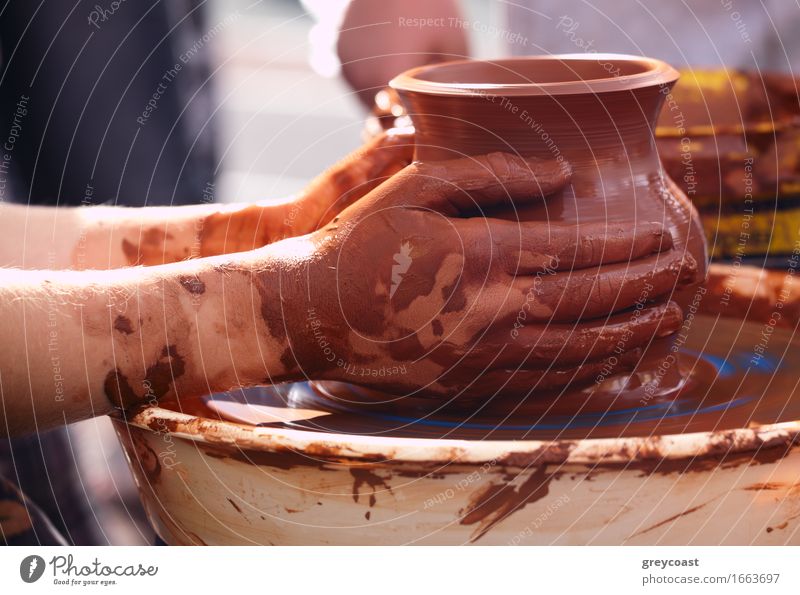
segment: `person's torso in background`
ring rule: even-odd
[[[48,0],[44,2],[11,2],[0,13],[0,109],[0,139],[14,138],[12,149],[5,149],[11,179],[1,199],[32,204],[70,205],[109,204],[132,206],[200,203],[207,199],[203,191],[213,180],[215,169],[209,46],[219,29],[207,24],[202,0],[171,0],[167,2],[63,2]]]

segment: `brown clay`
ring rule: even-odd
[[[571,184],[544,204],[518,211],[519,218],[557,223],[660,223],[671,233],[678,251],[688,251],[699,264],[697,281],[705,277],[705,246],[698,218],[684,195],[664,176],[652,133],[664,99],[679,76],[677,71],[659,60],[610,54],[530,57],[492,61],[461,61],[418,68],[402,74],[390,83],[400,96],[416,128],[416,160],[429,161],[501,151],[569,163],[572,170]]]

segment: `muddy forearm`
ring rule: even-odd
[[[249,251],[287,238],[305,235],[327,223],[339,212],[409,163],[413,152],[413,139],[409,130],[392,130],[374,139],[318,176],[297,196],[278,201],[265,200],[250,204],[222,204],[207,202],[193,206],[131,208],[102,206],[73,208],[33,207],[0,203],[0,266],[30,269],[110,269],[134,265],[156,265],[196,258]]]
[[[134,264],[140,259],[139,248],[144,248],[144,256],[151,260],[157,257],[162,263],[188,258],[196,247],[202,219],[218,210],[216,205],[202,205],[187,207],[157,207],[135,208],[113,207],[48,207],[5,204],[0,207],[0,262],[3,266],[27,269],[108,269]]]
[[[222,212],[205,217],[201,225],[201,254],[205,256],[250,250],[288,238],[303,236],[323,227],[344,209],[351,205],[409,164],[413,155],[413,129],[393,129],[373,139],[332,166],[312,180],[296,197],[280,202],[265,202],[244,206],[229,206]]]
[[[285,221],[289,203],[254,204],[208,204],[178,207],[112,208],[81,209],[82,234],[72,251],[72,267],[82,269],[103,269],[137,265],[152,266],[203,257],[252,250],[286,237],[290,234]]]
[[[266,326],[263,311],[281,311],[282,304],[294,301],[287,296],[282,303],[279,277],[281,262],[260,250],[252,266],[240,256],[235,265],[226,257],[153,267],[97,272],[5,271],[0,286],[0,330],[5,342],[0,358],[0,383],[3,405],[0,409],[0,434],[19,434],[110,412],[112,407],[171,398],[186,398],[237,386],[292,380],[299,372],[286,368],[286,339]]]
[[[203,204],[190,206],[130,208],[120,207],[43,207],[8,204],[0,205],[0,266],[30,269],[109,269],[140,264],[155,265],[220,254],[245,251],[294,235],[293,223],[304,223],[297,213],[292,216],[293,200],[280,203],[230,204]]]
[[[278,201],[261,201],[250,204],[207,204],[179,207],[152,207],[135,209],[111,207],[72,209],[64,217],[76,219],[64,236],[70,244],[54,251],[67,258],[66,264],[57,268],[104,269],[135,265],[156,265],[195,258],[249,251],[289,238],[305,235],[323,226],[341,211],[401,169],[410,161],[412,144],[406,132],[396,131],[376,139],[345,158],[317,177],[297,196]],[[41,268],[55,268],[51,265],[42,264]]]

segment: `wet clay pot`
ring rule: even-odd
[[[687,198],[665,174],[657,153],[654,135],[655,123],[665,98],[680,74],[664,62],[647,58],[609,54],[580,54],[518,58],[488,61],[457,61],[411,69],[389,83],[399,95],[416,129],[416,159],[422,161],[450,159],[499,151],[547,159],[566,160],[574,170],[570,187],[539,205],[524,210],[504,209],[502,217],[562,223],[618,222],[663,222],[671,232],[678,250],[688,250],[699,263],[698,281],[705,275],[706,247],[698,217]]]

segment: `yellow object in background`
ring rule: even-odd
[[[714,214],[701,212],[701,217],[708,241],[710,255],[716,259],[727,259],[755,256],[777,256],[791,254],[800,243],[800,207],[781,210]]]

